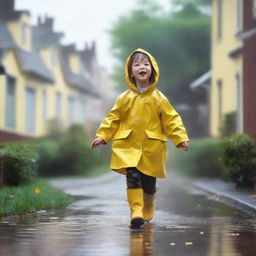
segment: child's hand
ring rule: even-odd
[[[97,137],[92,141],[91,145],[91,149],[96,149],[99,145],[104,144],[106,144],[104,140],[102,138],[98,137]]]
[[[186,142],[183,142],[177,145],[176,147],[179,148],[183,148],[186,152],[189,148],[189,141],[184,141]]]

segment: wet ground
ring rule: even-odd
[[[0,221],[0,255],[17,256],[33,255],[67,256],[71,255],[78,256],[102,255],[117,256],[129,255],[136,256],[144,255],[199,256],[256,256],[256,223],[255,216],[228,206],[218,201],[218,197],[209,195],[170,175],[168,179],[158,180],[157,205],[155,220],[145,225],[142,229],[129,229],[129,209],[126,201],[125,186],[125,176],[113,173],[100,178],[87,180],[55,181],[53,183],[75,197],[76,201],[66,209],[39,212],[28,216],[3,218]]]

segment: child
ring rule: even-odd
[[[130,206],[131,214],[131,227],[136,228],[141,226],[152,219],[154,215],[154,199],[156,178],[164,178],[166,174],[165,164],[166,160],[166,136],[170,138],[176,147],[188,150],[189,144],[187,134],[179,115],[170,104],[168,100],[160,91],[156,89],[159,77],[159,71],[158,66],[154,58],[147,51],[140,49],[136,49],[128,58],[125,67],[125,76],[129,89],[124,92],[118,97],[116,102],[106,118],[102,122],[96,133],[96,137],[91,144],[91,148],[95,150],[99,145],[108,143],[111,139],[113,140],[112,149],[112,155],[110,168],[122,174],[126,174],[127,190],[127,198]]]

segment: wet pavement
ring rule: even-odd
[[[158,180],[157,207],[155,219],[140,229],[129,229],[129,209],[126,201],[125,182],[125,176],[113,173],[100,178],[88,179],[56,180],[51,182],[56,186],[75,197],[75,202],[65,209],[43,211],[25,216],[4,217],[0,221],[0,255],[16,256],[42,255],[61,256],[104,255],[118,256],[127,255],[138,256],[142,255],[201,256],[256,256],[256,223],[255,216],[219,202],[218,197],[212,196],[192,186],[183,180],[169,175],[169,179]]]

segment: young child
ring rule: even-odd
[[[112,154],[110,168],[122,174],[126,174],[127,188],[127,197],[131,212],[131,227],[136,228],[141,226],[153,218],[155,205],[154,195],[156,191],[156,178],[164,178],[166,174],[165,164],[166,160],[166,136],[171,139],[177,148],[182,148],[187,151],[189,147],[188,137],[179,115],[174,109],[165,96],[156,88],[159,78],[159,71],[158,66],[154,58],[147,51],[140,49],[136,49],[128,58],[125,67],[125,76],[129,89],[122,93],[117,99],[115,104],[101,124],[96,133],[96,137],[91,144],[91,148],[94,149],[101,145],[113,140],[112,149]]]

